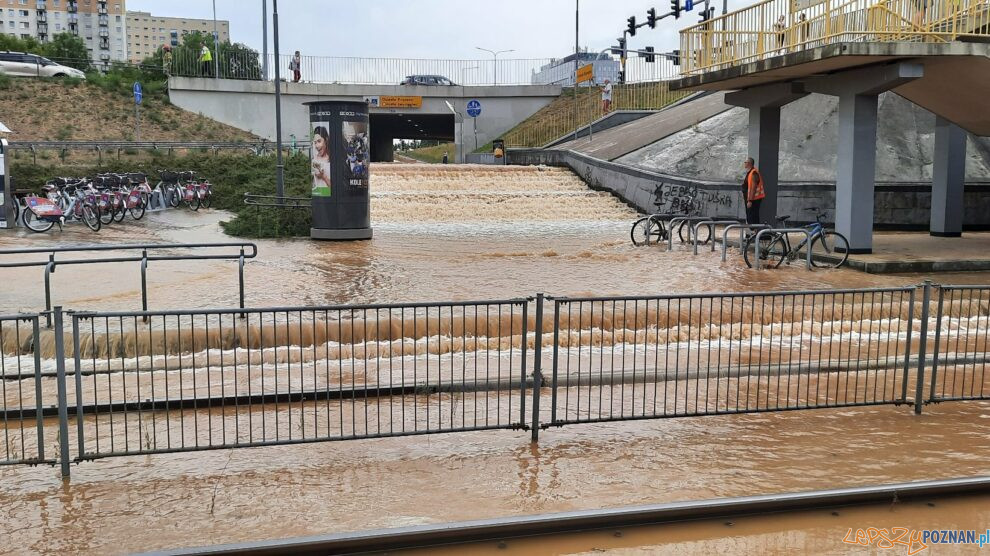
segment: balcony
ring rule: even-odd
[[[67,6],[67,11],[71,14],[75,14],[79,11],[77,6],[74,2],[70,2]]]
[[[110,48],[110,44],[109,40],[105,39],[101,39],[99,46],[100,50],[109,50]]]
[[[108,38],[109,36],[109,31],[106,29],[100,29],[98,33],[100,38]]]
[[[110,59],[110,54],[108,53],[101,53],[100,56],[100,60],[104,62],[108,62]]]
[[[98,20],[98,24],[101,26],[107,26],[109,25],[109,21],[108,16],[100,16]]]
[[[37,10],[46,10],[47,8],[45,0],[38,0],[37,3]]]
[[[40,35],[47,34],[48,32],[48,27],[46,23],[39,23],[37,26],[37,33]]]
[[[47,16],[46,12],[42,11],[38,11],[37,14],[37,21],[39,24],[42,23],[47,23]]]
[[[67,18],[68,21],[70,25],[74,25],[78,23],[78,15],[74,13],[70,13]]]

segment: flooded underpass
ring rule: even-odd
[[[258,241],[259,255],[245,266],[247,307],[349,305],[344,308],[231,311],[237,302],[236,262],[153,263],[148,276],[151,310],[225,308],[182,315],[152,315],[148,322],[121,313],[79,320],[80,376],[67,382],[70,402],[97,409],[79,428],[67,438],[81,461],[65,485],[50,467],[0,466],[0,502],[8,515],[2,525],[9,552],[123,552],[545,512],[979,475],[990,473],[990,403],[979,401],[938,402],[913,415],[921,319],[920,276],[871,276],[851,271],[749,270],[736,254],[723,264],[716,254],[631,246],[627,231],[636,214],[606,193],[591,191],[575,175],[560,169],[381,165],[374,168],[372,209],[375,240],[331,245],[300,240]],[[990,390],[984,371],[990,295],[975,293],[946,302],[942,319],[931,313],[923,330],[931,344],[939,333],[947,363],[922,394],[948,398]],[[89,242],[224,241],[218,213],[175,210],[92,235],[68,228],[62,235],[6,237],[3,247]],[[54,303],[76,310],[129,311],[141,307],[138,265],[58,267],[52,285]],[[36,382],[43,408],[55,401],[53,333],[41,331],[39,376],[34,376],[33,346],[4,324],[4,397],[8,407],[34,406]],[[519,428],[529,423],[537,327],[533,294],[555,295],[543,307],[541,364],[546,378],[555,372],[557,390],[541,390],[541,421],[553,425],[531,446],[527,430],[491,430],[420,436],[420,429]],[[4,270],[3,314],[44,308],[41,268]],[[7,422],[6,450],[37,451],[33,430]],[[47,458],[58,451],[57,418],[42,417]],[[841,287],[842,293],[721,296],[711,293],[821,290]],[[943,282],[988,284],[987,276],[974,274],[931,277]],[[296,445],[232,449],[224,446],[277,441]],[[412,436],[326,442],[322,441],[395,434]],[[749,411],[765,413],[668,418]],[[648,296],[599,301],[597,296]],[[828,409],[776,412],[814,406]]]

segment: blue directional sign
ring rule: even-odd
[[[142,100],[143,93],[142,92],[142,87],[139,82],[135,82],[133,86],[133,91],[135,102],[136,104],[140,104]]]
[[[684,6],[684,10],[687,11],[691,11],[693,8],[693,0],[685,0]]]
[[[469,116],[473,118],[477,117],[481,114],[482,110],[480,101],[473,99],[468,102],[466,111]]]

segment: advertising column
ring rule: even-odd
[[[368,105],[363,102],[332,101],[309,102],[310,122],[312,194],[312,219],[311,238],[326,240],[351,240],[371,238],[369,185],[370,145]]]

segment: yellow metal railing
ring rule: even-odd
[[[507,147],[540,147],[598,119],[605,115],[599,87],[580,87],[576,99],[573,90],[565,90],[559,98],[508,132],[503,137]],[[647,82],[614,86],[611,110],[657,110],[690,93],[670,91],[666,82]]]
[[[765,0],[751,6],[684,29],[680,32],[681,74],[688,75],[703,73],[805,49],[842,42],[883,42],[900,41],[923,42],[946,42],[962,37],[990,37],[990,0]]]

